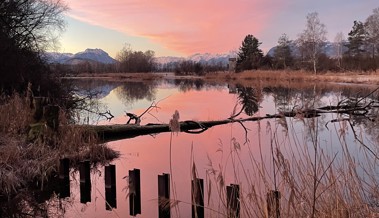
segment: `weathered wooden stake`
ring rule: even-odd
[[[80,175],[80,202],[83,203],[91,202],[91,189],[90,170],[90,161],[87,160],[85,161],[80,162],[80,167],[79,171]]]
[[[43,106],[47,105],[46,104],[45,99],[44,97],[34,97],[33,101],[34,111],[33,117],[36,122],[37,120],[37,122],[41,120],[43,116]]]
[[[112,208],[117,208],[116,191],[116,169],[115,165],[108,165],[110,166],[105,166],[105,185],[106,205],[106,210],[112,210]]]
[[[235,184],[231,184],[229,187],[228,185],[226,190],[227,192],[227,203],[228,213],[228,217],[235,218],[239,218],[240,216],[240,208],[239,189],[239,185]]]
[[[46,122],[47,126],[54,130],[55,131],[57,131],[59,126],[59,106],[53,105],[48,105],[43,107],[43,117]]]
[[[267,205],[268,217],[271,218],[279,218],[280,216],[280,201],[281,195],[279,191],[274,190],[270,190],[267,194]]]
[[[59,174],[59,198],[65,198],[70,196],[70,183],[69,172],[70,162],[68,158],[62,158],[64,159],[60,159]]]
[[[86,183],[80,182],[80,202],[84,204],[88,202],[91,202],[91,184],[90,182]]]
[[[60,179],[69,178],[69,170],[70,160],[67,158],[62,158],[64,159],[60,159],[59,173],[59,177]]]
[[[204,190],[203,179],[194,178],[196,179],[192,180],[191,188],[192,208],[192,218],[204,218]]]
[[[80,182],[83,183],[88,183],[92,182],[90,180],[90,162],[91,161],[88,160],[80,162]]]
[[[170,218],[170,175],[168,174],[164,174],[162,175],[158,175],[158,202],[159,218]]]
[[[140,171],[139,169],[135,169],[133,170],[129,170],[129,201],[130,211],[130,215],[134,216],[138,214],[141,214],[141,198],[140,179]]]

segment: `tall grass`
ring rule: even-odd
[[[304,71],[281,71],[259,70],[254,71],[245,71],[240,73],[228,72],[227,73],[223,72],[215,73],[211,74],[207,74],[204,78],[209,81],[230,82],[237,82],[240,84],[248,84],[252,82],[262,81],[281,84],[291,82],[327,82],[340,83],[373,84],[379,85],[379,78],[377,72],[364,73],[358,72],[351,72],[337,73],[331,72],[321,73],[316,75],[312,72]]]
[[[329,124],[330,131],[326,131],[322,124],[325,118],[319,118],[281,118],[281,120],[271,120],[266,122],[266,132],[259,127],[264,123],[258,122],[258,138],[244,144],[239,143],[236,138],[232,137],[227,150],[223,144],[223,151],[226,155],[222,159],[220,164],[213,165],[211,158],[206,171],[205,198],[209,198],[205,202],[206,217],[228,217],[226,194],[226,179],[240,185],[240,197],[241,217],[323,217],[327,218],[344,217],[379,217],[379,160],[352,136],[351,126],[345,121]],[[269,212],[267,194],[271,191],[277,191],[281,192],[279,213]],[[379,154],[378,141],[365,140],[374,153]],[[253,152],[252,146],[259,146],[260,153]],[[259,140],[262,136],[270,138],[268,140]],[[360,125],[353,128],[360,128]],[[232,169],[227,172],[227,168]]]
[[[101,162],[105,163],[114,158],[118,157],[119,153],[110,149],[103,144],[98,144],[97,138],[95,134],[87,131],[86,129],[76,127],[70,124],[65,111],[61,110],[60,115],[60,125],[59,130],[55,132],[45,125],[39,125],[38,130],[38,137],[33,140],[28,139],[28,135],[30,128],[30,124],[33,123],[32,110],[27,99],[15,93],[13,96],[0,96],[0,103],[0,140],[0,196],[5,197],[10,197],[20,193],[20,190],[26,190],[30,185],[39,187],[41,190],[49,180],[57,174],[59,166],[59,159],[66,157],[70,158],[73,166],[79,161],[88,159],[94,162]]]

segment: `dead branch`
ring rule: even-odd
[[[156,105],[159,104],[154,102],[154,100],[151,104],[141,115],[137,116],[136,114],[125,112],[127,114],[125,115],[129,117],[129,119],[126,124],[130,124],[131,121],[134,120],[134,124],[136,125],[140,125],[141,120],[142,116],[146,114],[147,113],[151,114],[150,113],[150,112],[152,109],[156,109],[160,108]]]

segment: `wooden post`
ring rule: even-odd
[[[52,105],[48,105],[43,107],[43,117],[46,122],[47,126],[51,128],[52,130],[57,131],[59,126],[59,106]]]
[[[129,201],[130,211],[130,215],[134,216],[138,214],[141,214],[141,198],[140,179],[140,171],[139,169],[135,169],[133,170],[129,170]]]
[[[107,165],[109,166],[105,166],[105,185],[106,205],[106,210],[112,210],[112,208],[117,208],[116,189],[116,169],[115,165]]]
[[[62,158],[64,159],[60,159],[59,174],[59,198],[65,198],[70,196],[70,183],[69,172],[70,162],[68,158]]]
[[[279,191],[274,190],[270,190],[267,194],[267,205],[268,217],[271,218],[279,218],[280,216],[280,201],[281,195]]]
[[[226,190],[227,192],[227,203],[228,213],[228,217],[239,218],[240,216],[240,208],[239,189],[239,185],[235,184],[231,184],[229,187],[228,185]]]
[[[191,188],[192,208],[192,218],[204,218],[204,190],[203,179],[194,178],[196,179],[192,180]]]
[[[67,158],[62,158],[64,159],[60,159],[59,173],[59,177],[60,179],[69,178],[69,170],[70,160]]]
[[[91,184],[90,182],[86,183],[80,182],[80,202],[84,204],[88,202],[91,202]]]
[[[80,197],[80,202],[83,203],[91,202],[91,189],[90,170],[90,161],[86,160],[87,161],[80,162],[80,185],[80,193],[81,199]]]
[[[33,102],[34,108],[34,112],[33,117],[36,122],[37,122],[42,119],[43,115],[44,98],[42,97],[34,97]]]
[[[162,175],[158,175],[158,202],[159,218],[170,218],[170,175],[168,174],[164,174]]]
[[[80,182],[83,183],[90,183],[90,162],[91,161],[88,160],[80,162]]]

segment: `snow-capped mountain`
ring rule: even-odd
[[[44,54],[44,58],[46,58],[49,63],[64,63],[68,60],[74,56],[74,54],[70,53],[63,53],[53,52],[49,52]]]
[[[155,59],[156,63],[162,65],[175,63],[183,61],[187,61],[200,62],[198,63],[213,65],[218,64],[227,65],[229,61],[229,57],[230,58],[238,56],[233,52],[229,52],[231,53],[219,54],[214,54],[206,53],[202,54],[198,53],[191,55],[186,58],[180,57],[170,57],[172,56],[158,57]]]
[[[336,58],[337,56],[337,52],[336,43],[331,42],[327,42],[323,45],[322,49],[322,53],[327,54],[325,55],[331,58]],[[294,42],[292,42],[289,44],[292,55],[296,56],[294,57],[299,57],[301,56],[300,51],[298,45]],[[275,46],[268,51],[267,55],[273,57],[274,57],[277,46]],[[348,50],[346,46],[343,46],[342,49],[342,53],[344,53]]]
[[[45,58],[46,58],[48,63],[56,63],[74,65],[89,61],[90,62],[96,62],[106,64],[112,64],[117,62],[117,61],[109,56],[106,52],[101,49],[86,49],[85,51],[76,53],[77,54],[66,53],[48,52],[45,54]]]

